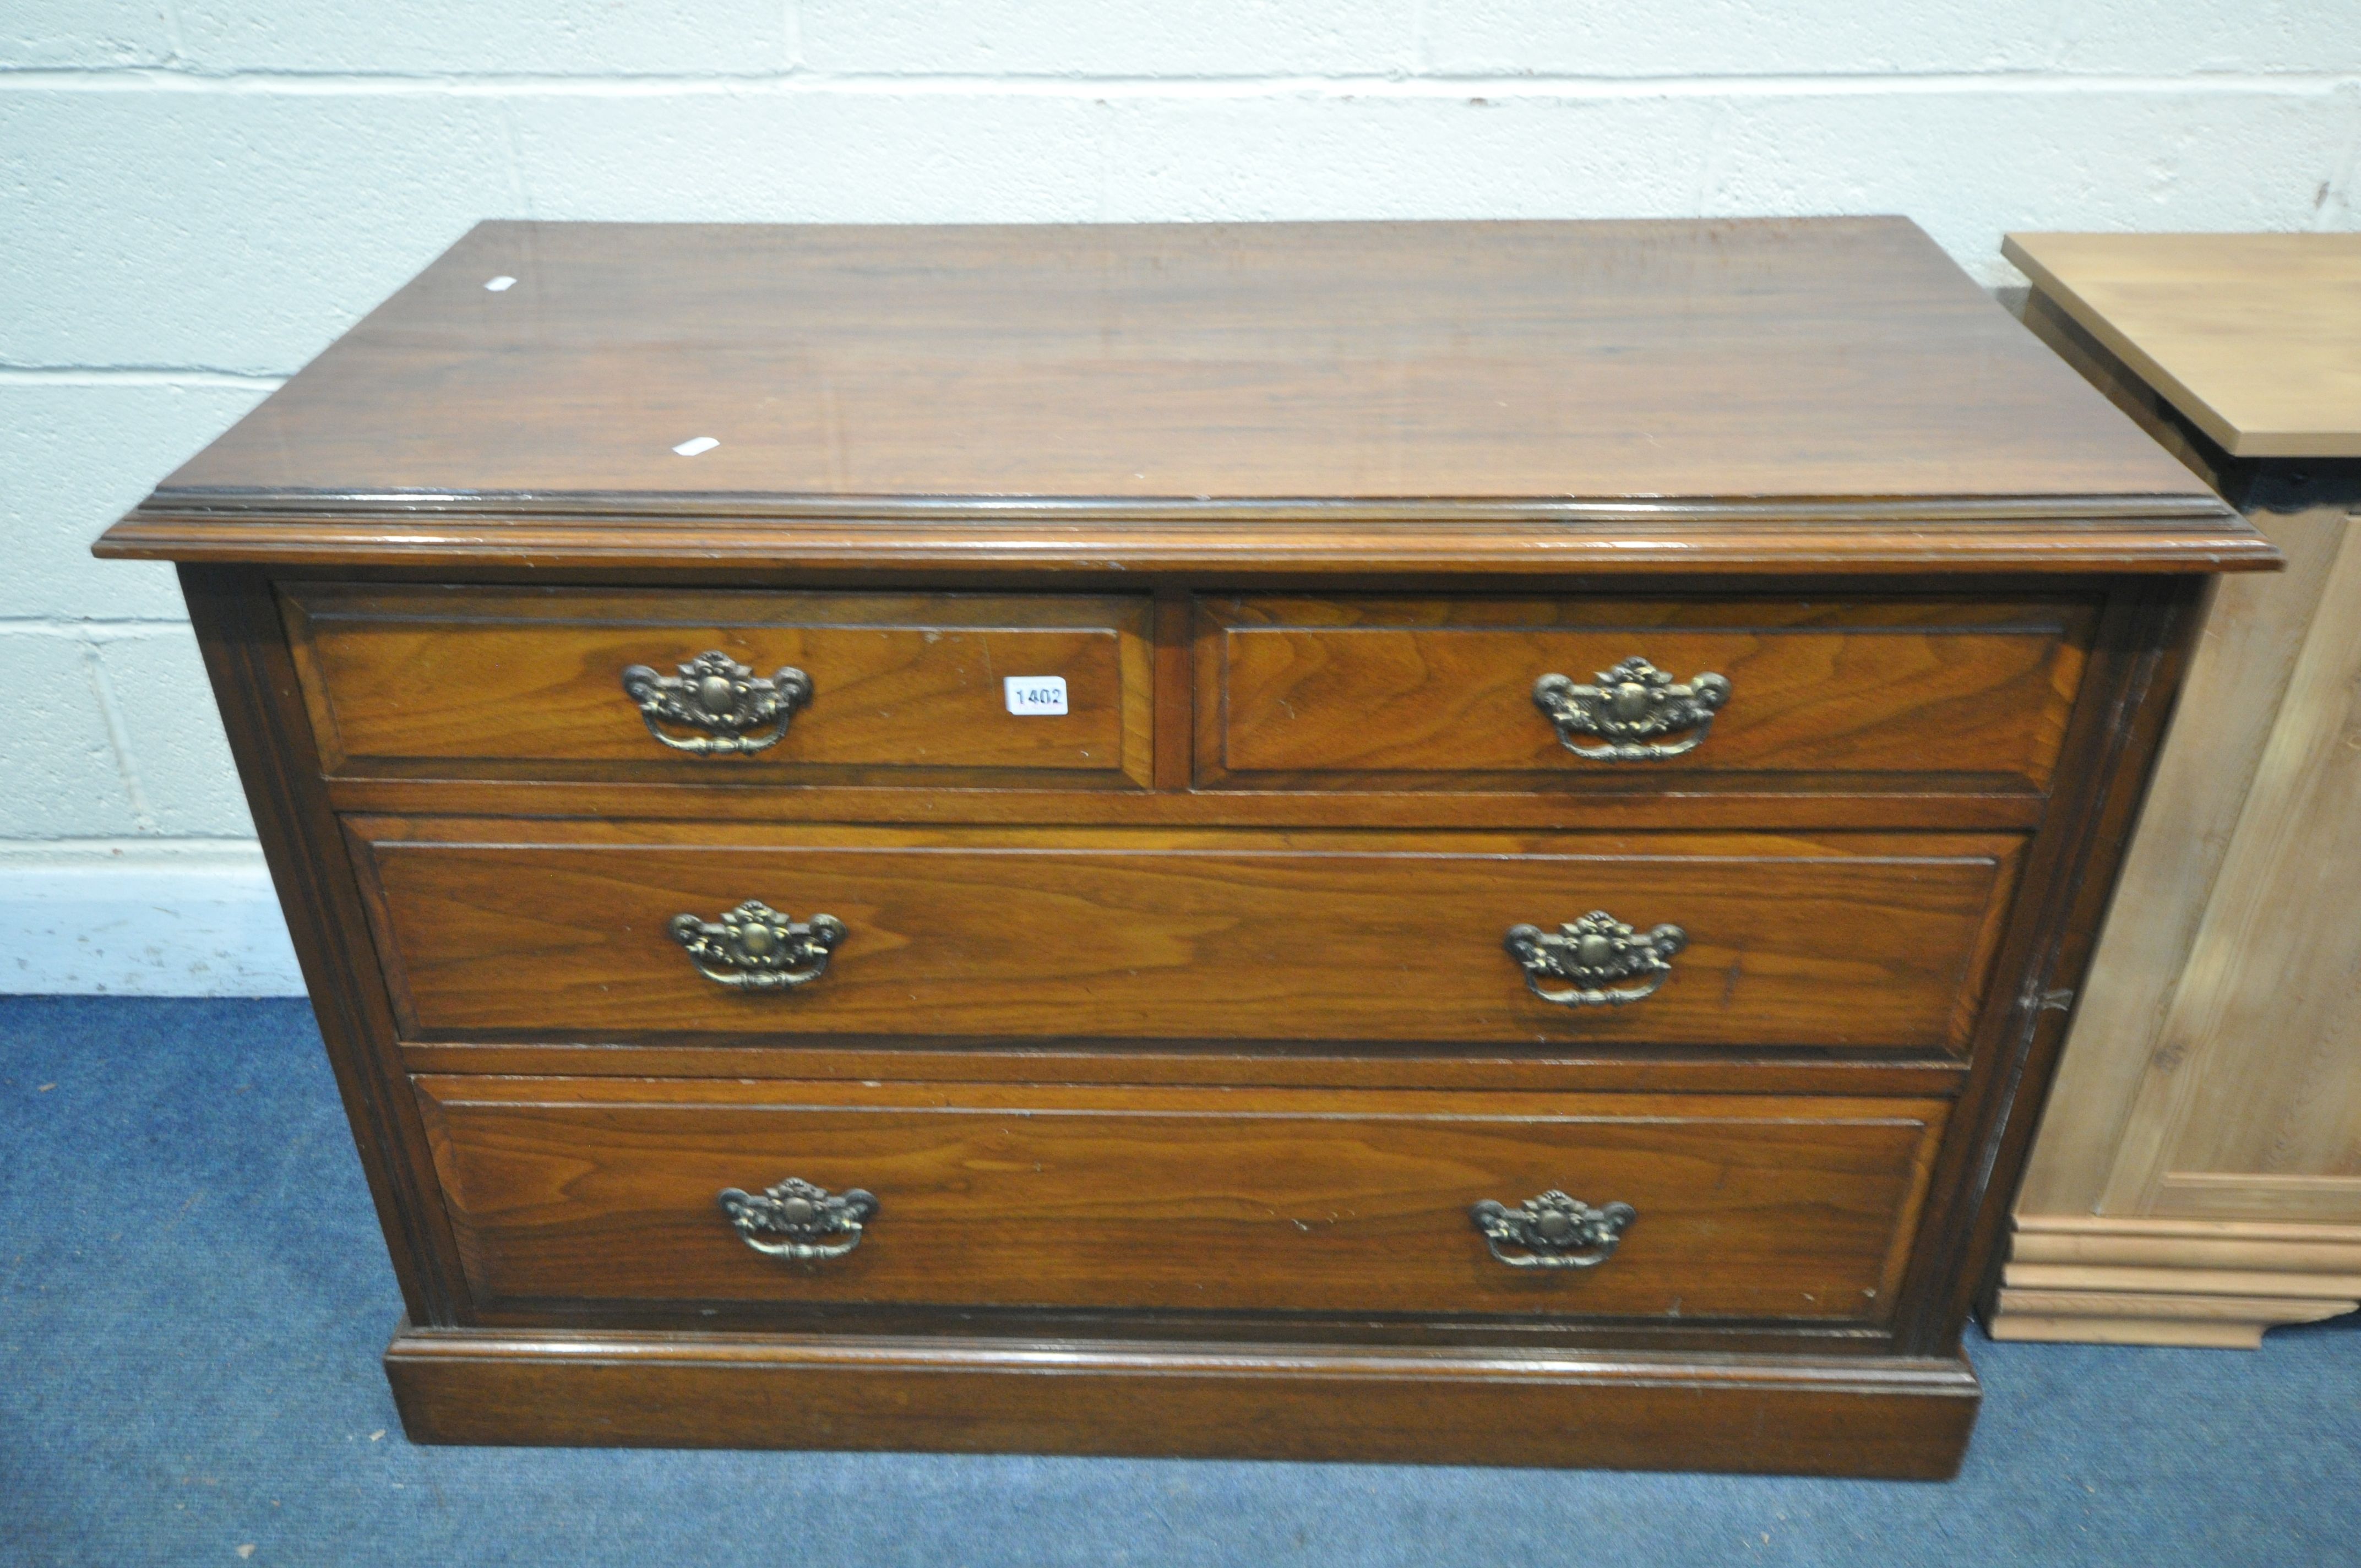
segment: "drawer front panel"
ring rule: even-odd
[[[927,1304],[1010,1307],[1879,1320],[1885,1315],[1946,1111],[1942,1101],[1612,1095],[1570,1096],[709,1083],[672,1080],[430,1078],[418,1080],[450,1215],[480,1305],[548,1299]],[[876,1200],[852,1250],[822,1261],[784,1261],[746,1245],[717,1201],[725,1188],[757,1193],[791,1179]],[[1636,1212],[1605,1260],[1588,1267],[1515,1267],[1495,1259],[1468,1212],[1488,1198],[1511,1209],[1555,1190],[1598,1210],[1621,1202]]]
[[[352,825],[400,1013],[411,1038],[618,1039],[681,1035],[1477,1043],[1560,1049],[1605,1042],[1718,1047],[1830,1047],[1915,1052],[1965,1050],[2012,880],[2016,839],[1968,835],[1841,836],[1820,841],[1731,835],[1671,835],[1624,840],[1507,836],[733,829],[708,825],[545,825],[371,818]],[[1629,1003],[1559,1005],[1534,994],[1586,988],[1524,970],[1505,939],[1521,924],[1554,932],[1598,910],[1644,933],[1674,924],[1686,939],[1661,970],[1587,989],[1652,992]],[[826,914],[841,926],[822,972],[804,984],[755,991],[703,972],[674,923],[711,926],[751,899],[800,923]]]
[[[1054,782],[1063,787],[1147,784],[1151,701],[1146,598],[411,587],[363,588],[298,585],[281,590],[293,647],[325,763],[332,773],[674,781],[853,783]],[[623,674],[638,666],[666,681],[696,682],[682,667],[716,652],[775,690],[785,668],[808,678],[808,696],[790,705],[776,740],[726,754],[684,751],[654,735]],[[782,726],[772,717],[736,732],[660,717],[654,728],[687,743],[735,734],[760,742]],[[1012,712],[1008,677],[1056,677],[1063,698]]]
[[[1693,789],[1779,774],[1785,787],[1907,789],[1909,779],[2026,792],[2047,790],[2084,662],[2092,616],[2081,602],[1391,599],[1206,598],[1198,607],[1199,783],[1239,787],[1529,789]],[[1533,695],[1547,675],[1605,695],[1629,684],[1621,704],[1583,696],[1565,739]],[[1604,679],[1628,660],[1643,661],[1676,689],[1650,695],[1647,674]],[[1595,756],[1620,742],[1646,755]],[[1726,683],[1697,696],[1699,675]],[[1644,734],[1653,717],[1673,727]]]

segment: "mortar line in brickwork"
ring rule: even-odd
[[[190,625],[185,616],[76,618],[61,615],[0,617],[0,635],[52,636],[75,640],[136,638],[186,629]]]
[[[49,366],[0,365],[0,386],[158,386],[229,388],[264,391],[273,390],[288,378],[286,374],[239,371],[203,367],[76,365]]]
[[[2145,75],[2060,71],[2046,68],[1937,73],[1713,74],[1599,76],[1500,72],[1134,76],[1033,73],[835,73],[809,71],[683,73],[373,72],[256,70],[208,72],[175,66],[0,68],[0,91],[134,92],[160,91],[299,96],[443,94],[462,96],[908,95],[1170,99],[1313,96],[1411,100],[1455,98],[1596,100],[1672,97],[1813,97],[1973,93],[2322,95],[2361,85],[2361,73],[2310,71],[2214,72]]]
[[[133,857],[155,858],[159,851],[180,858],[215,857],[261,861],[258,841],[251,837],[160,833],[146,835],[34,837],[27,835],[0,837],[0,869],[23,870],[23,865],[10,866],[9,861],[26,862],[49,857],[88,858],[121,855],[127,863]]]

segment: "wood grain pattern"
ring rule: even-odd
[[[1972,1028],[2014,872],[2013,839],[1937,836],[1788,840],[1718,835],[1614,841],[1224,835],[719,829],[699,825],[622,827],[359,819],[349,826],[377,905],[395,1002],[412,1038],[516,1030],[575,1039],[695,1035],[1514,1042],[1961,1050]],[[1598,907],[1641,927],[1679,923],[1690,940],[1658,992],[1631,1007],[1568,1009],[1533,999],[1501,938],[1520,922],[1553,928]],[[733,992],[701,976],[664,929],[682,912],[710,920],[752,897],[803,918],[826,911],[850,927],[822,981],[791,993]]]
[[[2310,1219],[2345,1223],[2361,1217],[2361,529],[2340,519],[2338,548],[2218,876],[2130,1112],[2101,1206],[2108,1211],[2253,1219]]]
[[[1940,1101],[1078,1089],[430,1078],[418,1080],[454,1224],[479,1299],[912,1302],[965,1306],[1881,1320],[1946,1107]],[[882,1208],[852,1254],[818,1265],[780,1264],[744,1246],[714,1202],[723,1187],[759,1190],[788,1177],[874,1192]],[[1492,1259],[1466,1211],[1488,1196],[1513,1205],[1552,1188],[1640,1211],[1611,1259],[1586,1270],[1513,1269]]]
[[[98,553],[194,561],[192,598],[413,1316],[387,1367],[422,1441],[751,1442],[1949,1474],[1973,1419],[1974,1382],[1957,1354],[2173,692],[2203,576],[2275,565],[2279,552],[2018,330],[1907,224],[1840,220],[1701,225],[1334,225],[1006,231],[484,227],[110,532]],[[1380,680],[1384,727],[1326,733],[1316,766],[1202,784],[1196,600],[1488,604],[1508,625],[1423,629],[1481,639],[1585,638],[1642,605],[1784,604],[1785,620],[1648,625],[1665,636],[1748,635],[1746,690],[1781,693],[1784,739],[1747,768],[1579,789],[1416,728],[1422,678]],[[617,627],[653,604],[1010,601],[1131,606],[1055,626],[914,614],[829,720],[851,759],[679,774],[593,753],[578,728],[507,756],[501,696],[414,708],[404,671],[446,667],[439,633],[370,668],[366,713],[305,712],[290,636],[260,565],[296,600],[600,598]],[[675,1169],[753,1149],[774,1124],[917,1173],[917,1212],[1008,1307],[976,1303],[951,1268],[862,1301],[598,1295],[647,1259],[578,1234],[667,1234]],[[1587,1151],[1666,1217],[1634,1267],[1558,1289],[1574,1306],[1452,1310],[1434,1257],[1395,1242],[1440,1215],[1432,1190],[1530,1171],[1536,1189]],[[994,629],[1115,641],[1121,763],[1082,767],[942,718],[971,752],[940,773],[873,751],[900,705],[972,689],[923,640]],[[821,874],[854,894],[841,970],[778,1009],[729,1014],[658,926],[757,895],[807,916]],[[1696,933],[1663,992],[1602,1019],[1532,1002],[1498,943],[1507,921],[1560,922],[1598,905]],[[1202,1274],[1247,1307],[1194,1307],[1172,1257],[1060,1273],[1040,1225],[993,1254],[958,1205],[985,1191],[1146,1239],[1151,1225],[1209,1223],[1250,1266]],[[1939,725],[1878,695],[1848,715],[1824,707],[1801,647],[1850,678],[1873,643],[1939,694]],[[1349,1232],[1364,1266],[1309,1273],[1324,1310],[1286,1297],[1305,1249]],[[434,1078],[451,1168],[434,1161],[412,1070]],[[848,630],[699,609],[690,630]],[[1458,672],[1486,704],[1521,686],[1472,653]],[[544,701],[574,678],[557,667],[507,692]],[[1877,1302],[1814,1316],[1829,1280]],[[583,1292],[477,1299],[468,1269],[500,1288]],[[384,756],[338,743],[386,721]]]
[[[818,227],[491,223],[478,226],[161,488],[546,496],[588,491],[769,496],[1408,498],[2193,494],[2192,484],[2043,354],[1912,224],[1894,218],[1708,222]],[[697,434],[721,444],[691,459],[670,448]],[[520,280],[500,294],[481,285],[501,272]]]
[[[284,590],[291,640],[330,772],[359,775],[415,771],[582,779],[959,784],[1046,773],[1069,787],[1150,784],[1148,602],[1145,597],[669,592],[295,586]],[[664,674],[709,649],[724,652],[766,677],[791,664],[812,677],[814,694],[774,748],[748,756],[692,757],[653,740],[619,679],[624,667],[646,663]],[[1006,710],[1004,677],[1044,674],[1065,678],[1071,712],[1055,718],[1020,717]]]
[[[397,1038],[350,859],[340,848],[340,830],[321,786],[318,759],[269,580],[259,571],[200,565],[181,567],[180,583],[272,881],[282,907],[405,1307],[416,1320],[454,1322],[469,1310],[446,1218],[437,1197],[417,1104],[398,1065]]]
[[[2043,281],[2027,318],[2097,385],[2193,466],[2224,486],[2291,562],[2285,577],[2222,583],[2159,763],[2154,795],[2108,926],[2016,1208],[2016,1235],[1987,1310],[1994,1333],[2015,1337],[2255,1347],[2267,1328],[2344,1311],[2357,1292],[2304,1263],[2306,1231],[2329,1245],[2361,1219],[2361,1071],[2356,1071],[2354,886],[2361,872],[2354,691],[2361,674],[2361,542],[2351,515],[2361,507],[2361,462],[2270,456],[2271,452],[2342,450],[2321,426],[2343,417],[2337,387],[2312,374],[2346,326],[2322,296],[2324,276],[2295,277],[2334,249],[2230,236],[2086,247],[2072,236],[2033,236],[2058,258],[2057,288]],[[2283,300],[2240,295],[2227,274],[2242,258],[2289,275]],[[2274,1235],[2273,1255],[2230,1259],[2218,1238],[2191,1232]],[[2037,1241],[2064,1225],[2102,1228],[2074,1241],[2092,1256],[2058,1258]],[[2299,420],[2279,389],[2317,392]],[[2289,327],[2303,313],[2317,317],[2292,344]]]
[[[1890,218],[1678,223],[1218,225],[857,228],[485,224],[108,532],[104,555],[437,568],[1006,571],[1602,572],[2197,571],[2268,566],[2268,546],[2036,347],[1912,225]],[[693,460],[669,450],[694,433],[722,444]],[[499,295],[479,285],[500,271],[521,281]]]
[[[2309,1274],[2361,1276],[2361,1225],[2231,1220],[2196,1220],[2164,1215],[2024,1215],[2015,1222],[2019,1257],[2026,1262],[2223,1269],[2283,1268]]]
[[[2326,1223],[2279,1223],[2148,1215],[2020,1212],[1990,1327],[1995,1338],[2257,1349],[2268,1328],[2335,1316],[2361,1306],[2361,1226]]]
[[[1199,782],[1269,787],[1286,781],[1352,788],[1433,786],[1660,791],[1673,779],[1684,790],[1794,774],[1941,776],[2030,792],[2045,788],[2081,672],[2092,612],[2077,601],[1649,599],[1620,597],[1598,599],[1213,598],[1201,601]],[[1711,670],[1730,679],[1733,695],[1695,751],[1642,763],[1591,762],[1568,751],[1531,696],[1534,679],[1552,672],[1583,682],[1635,654],[1683,679]]]
[[[2189,1277],[2175,1277],[2169,1290],[2079,1290],[2002,1287],[1990,1331],[1994,1340],[2258,1350],[2268,1328],[2327,1320],[2352,1312],[2360,1304],[2350,1292],[2344,1299],[2316,1298],[2284,1292],[2268,1296],[2218,1295],[2189,1288]]]
[[[2234,507],[2238,504],[2244,481],[2258,460],[2233,457],[2213,438],[2153,389],[2108,368],[2122,367],[2118,357],[2044,291],[2028,290],[2015,306],[2020,320],[2042,343],[2078,371],[2164,449],[2179,459]]]
[[[1949,1097],[1958,1094],[1971,1066],[1947,1054],[1740,1054],[1719,1049],[1638,1049],[1621,1043],[1561,1042],[1555,1049],[1455,1047],[1447,1053],[1361,1042],[1263,1042],[1232,1047],[1096,1041],[1082,1044],[1016,1041],[890,1046],[808,1036],[620,1046],[529,1040],[403,1041],[401,1058],[412,1073],[816,1079],[880,1081],[1186,1085],[1238,1087],[1466,1089],[1519,1091],[1712,1092]]]
[[[2026,889],[1995,962],[2013,987],[1987,1014],[1974,1048],[1982,1070],[1971,1075],[1953,1111],[1953,1135],[1939,1157],[1921,1245],[1913,1255],[1899,1345],[1924,1354],[1929,1346],[1952,1344],[1978,1290],[1989,1288],[2004,1253],[2007,1213],[2032,1136],[2038,1103],[2026,1090],[2049,1080],[2147,783],[2148,770],[2172,708],[2196,630],[2202,584],[2150,579],[2127,586],[2103,613],[2086,685],[2059,762],[2060,789],[2050,814],[2027,848],[2023,873]]]
[[[1351,577],[1466,574],[1559,584],[1572,575],[1608,578],[1681,573],[1771,578],[1970,573],[2027,574],[2054,580],[2112,571],[2192,574],[2275,569],[2278,553],[2248,525],[2211,495],[1763,500],[1691,499],[1620,502],[1342,501],[955,502],[927,497],[752,503],[736,497],[577,497],[560,503],[394,497],[293,498],[269,491],[159,495],[111,527],[93,550],[101,558],[259,563],[313,571],[351,567],[460,575],[489,572],[658,573],[794,586],[821,573],[1071,576],[1096,588],[1112,562],[1130,573]]]
[[[2296,665],[2346,529],[2341,517],[2296,517],[2268,519],[2270,535],[2289,555],[2290,572],[2224,581],[2213,591],[2206,623],[2126,867],[2120,896],[2127,917],[2111,922],[2103,938],[2019,1201],[2020,1212],[2045,1214],[2098,1212],[2115,1150],[2124,1138],[2144,1070],[2170,1013]]]
[[[385,1358],[407,1434],[416,1442],[794,1447],[1690,1469],[1946,1479],[1958,1470],[1981,1394],[1961,1358],[1815,1359],[1798,1355],[1622,1356],[1396,1349],[1111,1344],[1094,1342],[791,1335],[741,1336],[404,1330]]]
[[[1773,774],[1760,787],[1639,791],[1556,790],[1529,793],[1433,787],[1414,791],[1187,789],[1190,741],[1185,703],[1172,743],[1157,756],[1179,760],[1183,782],[1163,790],[973,788],[932,790],[886,785],[784,787],[750,782],[664,783],[459,779],[331,778],[327,793],[338,809],[351,815],[706,820],[745,824],[825,821],[831,823],[1180,828],[1454,828],[1475,822],[1501,830],[1630,833],[1653,830],[2027,832],[2039,827],[2047,812],[2042,796],[1905,775],[1811,778],[1804,790]]]
[[[2005,236],[2003,253],[2032,279],[2037,289],[2097,337],[2139,382],[2153,388],[2233,455],[2257,457],[2361,456],[2361,237],[2347,234],[2137,234],[2017,233]]]

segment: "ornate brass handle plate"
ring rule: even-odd
[[[1681,684],[1644,658],[1635,655],[1596,675],[1596,685],[1578,685],[1563,674],[1544,674],[1533,685],[1533,702],[1555,727],[1562,746],[1580,756],[1598,761],[1625,762],[1664,759],[1691,751],[1706,739],[1712,718],[1730,698],[1732,685],[1725,676],[1707,672]],[[1577,745],[1576,736],[1598,737],[1604,745]],[[1677,740],[1661,742],[1653,738],[1687,730]]]
[[[765,679],[720,651],[709,651],[679,666],[677,676],[664,676],[649,665],[631,665],[620,672],[624,693],[638,706],[650,734],[664,745],[697,755],[749,755],[764,750],[783,740],[795,712],[809,702],[814,686],[803,670],[785,666]],[[703,731],[686,739],[666,732],[664,724]]]
[[[669,935],[686,949],[700,972],[714,982],[735,989],[768,992],[801,987],[825,976],[831,952],[849,934],[844,923],[830,915],[816,914],[809,922],[798,923],[758,900],[749,900],[710,923],[686,912],[674,916],[668,925]]]
[[[866,1190],[853,1189],[838,1195],[797,1178],[788,1178],[757,1195],[732,1187],[718,1193],[718,1203],[746,1246],[765,1255],[793,1261],[818,1261],[842,1256],[860,1245],[865,1223],[878,1215],[879,1201]]]
[[[1670,959],[1686,946],[1688,937],[1681,927],[1665,924],[1642,933],[1606,912],[1595,910],[1549,934],[1532,925],[1517,925],[1505,933],[1504,947],[1523,969],[1529,991],[1545,1002],[1573,1007],[1623,1005],[1642,1000],[1657,991],[1672,972]],[[1552,981],[1566,982],[1564,989],[1545,988]]]
[[[1514,1268],[1589,1268],[1605,1262],[1615,1251],[1623,1233],[1636,1218],[1636,1210],[1628,1203],[1611,1202],[1597,1210],[1562,1191],[1552,1190],[1529,1200],[1515,1210],[1490,1199],[1473,1204],[1469,1215],[1495,1259]],[[1504,1253],[1503,1245],[1519,1250]]]

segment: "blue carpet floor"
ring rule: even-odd
[[[1403,1467],[943,1456],[412,1448],[402,1440],[377,1360],[400,1307],[307,1006],[295,1002],[0,998],[0,1563],[45,1564],[1894,1564],[1898,1563],[2301,1564],[2361,1563],[2361,1334],[2349,1322],[2274,1332],[2262,1354],[1971,1343],[1988,1394],[1963,1477],[1946,1485]]]

